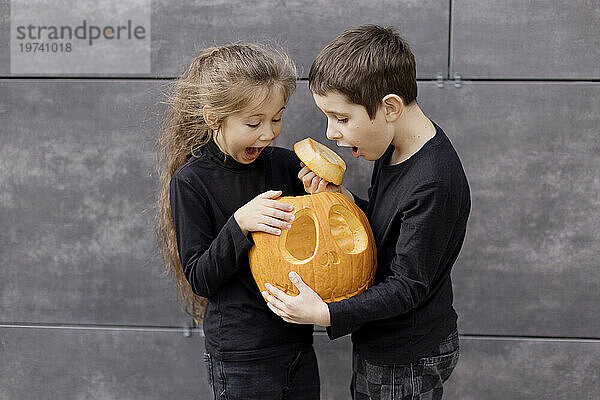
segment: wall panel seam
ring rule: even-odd
[[[453,0],[449,0],[449,16],[448,21],[449,19],[448,34],[448,52],[447,57],[448,55],[447,64],[447,80],[450,80],[450,78],[453,74],[452,67],[453,45],[453,10],[454,4]]]
[[[161,332],[173,332],[177,333],[182,331],[185,327],[169,326],[147,326],[125,325],[105,325],[83,324],[53,324],[47,323],[43,324],[39,323],[0,323],[0,328],[39,329],[87,330],[126,331]],[[600,337],[570,337],[548,336],[530,336],[508,335],[465,334],[460,334],[459,337],[468,340],[483,340],[506,341],[529,341],[552,342],[569,342],[592,343],[600,343]],[[315,336],[327,336],[327,334],[322,328],[318,328],[314,332]],[[203,335],[202,328],[190,328],[191,333]]]
[[[19,76],[0,76],[0,82],[7,82],[19,80],[34,81],[85,81],[90,82],[99,81],[143,81],[147,82],[162,81],[175,81],[178,77],[141,77],[137,78],[129,77],[67,77],[63,76],[49,77],[45,76],[41,77]],[[461,75],[461,81],[464,83],[468,82],[513,83],[528,82],[551,83],[600,83],[600,78],[581,79],[577,78],[526,78],[522,79],[516,78],[469,78]],[[437,78],[434,77],[426,79],[417,79],[417,83],[438,82]],[[297,82],[308,82],[307,78],[297,79]],[[445,78],[443,82],[453,82],[454,79]]]

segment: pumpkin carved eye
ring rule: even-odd
[[[314,256],[317,248],[317,228],[316,217],[313,210],[309,209],[303,209],[296,212],[294,222],[288,231],[282,231],[280,242],[280,249],[281,253],[289,262],[296,263],[304,262]]]
[[[363,251],[367,248],[368,242],[367,234],[362,224],[355,214],[351,213],[348,209],[341,205],[333,205],[330,209],[328,218],[331,234],[337,244],[345,253],[352,254],[357,254]]]

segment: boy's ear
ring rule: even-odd
[[[217,124],[218,119],[217,115],[209,105],[204,105],[202,110],[203,114],[203,117],[209,128],[213,130],[217,130],[218,128],[218,122]]]
[[[387,94],[382,100],[382,105],[385,117],[387,122],[393,122],[397,120],[401,115],[405,106],[401,97],[395,94]]]

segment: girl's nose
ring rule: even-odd
[[[260,139],[264,141],[270,141],[274,139],[277,136],[275,127],[269,124],[265,124],[265,128],[262,132],[260,138]]]

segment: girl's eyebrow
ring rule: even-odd
[[[256,114],[248,115],[247,117],[264,116],[266,115],[263,113],[258,113]],[[286,108],[284,105],[276,114],[277,114]]]

